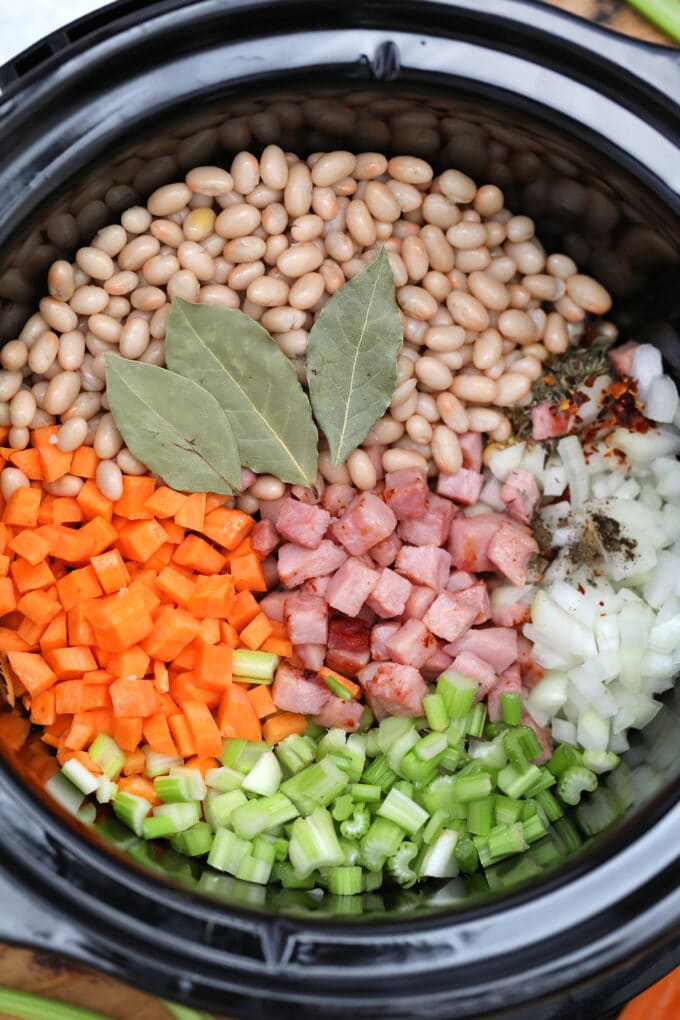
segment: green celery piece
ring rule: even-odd
[[[628,4],[649,20],[655,24],[676,42],[680,44],[680,11],[675,0],[627,0]]]
[[[468,753],[471,758],[491,767],[497,769],[503,768],[507,763],[507,755],[503,740],[503,735],[501,733],[491,740],[480,740],[476,738],[470,738],[468,749]]]
[[[547,767],[554,776],[558,777],[571,766],[583,764],[582,754],[570,744],[561,744],[556,749],[547,765]]]
[[[520,820],[522,811],[522,801],[499,794],[495,794],[495,811],[496,823],[502,825],[508,825]]]
[[[598,783],[597,776],[592,772],[582,766],[570,766],[560,777],[558,788],[558,794],[564,803],[574,806],[579,803],[583,792],[593,792],[597,787]]]
[[[455,855],[455,849],[458,839],[458,833],[451,829],[443,829],[431,846],[425,848],[418,862],[418,878],[430,877],[435,878],[448,878],[455,877],[459,872],[460,868],[459,863]]]
[[[144,819],[142,830],[142,837],[147,840],[152,839],[171,836],[176,832],[174,824],[171,819],[160,816],[149,816]]]
[[[449,717],[442,695],[437,693],[427,694],[423,699],[423,704],[428,724],[431,730],[437,732],[445,731],[449,723]]]
[[[241,738],[227,738],[223,742],[222,764],[244,774],[248,773],[261,755],[270,751],[269,745],[264,742],[248,741]]]
[[[235,876],[236,870],[243,859],[251,853],[252,843],[239,837],[229,829],[221,828],[216,831],[211,849],[208,856],[208,864],[217,870],[226,872]]]
[[[125,763],[126,756],[116,741],[107,734],[100,733],[89,747],[88,752],[90,756],[101,768],[106,777],[113,780],[117,779]]]
[[[336,833],[331,814],[323,807],[318,807],[305,818],[297,818],[293,824],[289,848],[289,858],[298,876],[304,878],[319,868],[339,866],[343,864],[343,853]]]
[[[467,804],[467,825],[470,832],[475,835],[485,836],[489,834],[494,824],[494,797],[485,797],[485,798],[469,801]]]
[[[341,896],[351,896],[359,894],[363,891],[363,873],[361,867],[357,866],[338,866],[328,868],[328,886],[330,894]]]
[[[350,794],[355,801],[370,803],[380,803],[382,792],[380,786],[374,784],[360,783],[355,783],[350,786]]]
[[[244,779],[244,775],[236,770],[225,766],[220,767],[207,770],[206,775],[206,782],[208,787],[221,793],[229,792],[241,788]]]
[[[249,803],[247,797],[241,789],[237,789],[210,798],[210,806],[209,810],[210,818],[210,823],[213,830],[219,828],[230,826],[232,816],[235,810],[243,805]]]
[[[455,801],[465,804],[470,801],[482,799],[490,796],[493,791],[493,783],[490,775],[486,772],[481,772],[474,775],[459,775],[454,777],[453,788],[453,796]]]
[[[450,719],[460,719],[466,717],[472,708],[474,700],[478,687],[478,681],[472,678],[453,671],[446,671],[440,675],[437,681],[436,692],[442,700],[446,711]]]
[[[142,836],[144,820],[151,810],[151,804],[143,798],[124,792],[118,792],[113,801],[113,809],[118,819],[128,826],[137,836]]]
[[[347,775],[327,756],[320,761],[307,767],[282,783],[279,790],[294,803],[300,814],[305,815],[309,814],[318,806],[327,806],[347,787]]]
[[[479,857],[474,842],[469,836],[466,835],[459,838],[454,849],[454,853],[459,864],[461,871],[466,874],[472,874],[479,868]]]
[[[404,840],[396,851],[387,861],[387,869],[392,878],[403,888],[411,888],[417,880],[417,874],[412,865],[418,854],[418,846],[413,842]]]
[[[513,854],[521,852],[529,848],[525,838],[523,825],[520,821],[507,826],[498,826],[487,836],[487,842],[490,858],[493,863]]]
[[[429,762],[444,752],[447,748],[447,741],[444,733],[431,732],[419,740],[414,746],[413,750],[416,756],[423,761]]]
[[[176,851],[189,857],[202,856],[209,853],[212,847],[214,837],[211,829],[207,822],[200,821],[191,827],[171,837],[171,844]]]
[[[536,796],[537,803],[549,821],[553,822],[562,817],[564,812],[561,806],[551,791],[546,789],[539,792]]]
[[[153,779],[158,776],[169,775],[173,766],[178,766],[183,765],[184,761],[182,757],[175,755],[162,754],[153,751],[148,747],[144,749],[145,761],[145,773],[147,777]]]
[[[498,773],[497,785],[500,790],[509,797],[515,799],[524,796],[540,776],[540,769],[531,763],[524,772],[511,763]]]
[[[591,750],[583,750],[583,765],[591,771],[599,775],[611,771],[618,766],[621,760],[618,755],[611,752],[607,752]]]
[[[422,832],[423,842],[429,846],[436,838],[449,821],[449,817],[446,811],[438,809],[431,815]]]
[[[418,742],[419,736],[414,724],[413,719],[401,716],[389,716],[379,724],[379,745],[393,770],[400,773],[400,764],[406,752]]]
[[[397,774],[392,768],[386,756],[381,755],[377,757],[365,768],[362,780],[366,784],[379,786],[386,793],[398,778]]]
[[[382,817],[376,817],[361,841],[362,856],[364,867],[371,871],[381,870],[387,859],[395,854],[405,835],[405,830],[390,819]]]
[[[272,864],[264,860],[256,858],[251,855],[245,855],[239,862],[235,870],[235,877],[241,880],[258,884],[264,886],[268,883],[272,869]]]
[[[466,728],[466,733],[471,736],[477,737],[481,737],[483,733],[486,720],[486,705],[482,702],[475,703],[467,715],[465,724]]]
[[[297,889],[304,890],[313,889],[316,884],[316,878],[314,873],[302,878],[298,877],[292,865],[289,861],[275,863],[272,868],[271,877],[272,882],[278,883],[285,889]]]
[[[187,767],[183,765],[171,767],[169,775],[174,778],[183,778],[188,784],[191,795],[191,799],[198,801],[202,801],[205,797],[207,793],[207,788],[205,780],[199,769]]]
[[[281,764],[289,773],[294,774],[313,762],[316,754],[316,744],[311,738],[300,734],[291,734],[277,745],[274,751]]]
[[[390,820],[398,825],[412,836],[428,821],[428,813],[413,800],[394,787],[378,809],[377,815]]]
[[[196,824],[201,818],[201,807],[200,802],[196,801],[184,803],[177,803],[165,804],[154,808],[153,813],[155,817],[165,817],[171,820],[176,832],[180,832]]]
[[[369,811],[364,805],[358,804],[349,818],[341,822],[340,829],[342,836],[348,839],[361,839],[367,832],[371,821],[371,817]]]
[[[296,818],[299,813],[297,808],[287,796],[280,790],[268,797],[255,798],[237,808],[231,816],[231,823],[235,831],[242,839],[250,840],[264,832],[275,828],[284,823]]]
[[[189,779],[184,776],[177,776],[164,775],[158,776],[154,779],[154,786],[157,794],[161,801],[165,803],[171,803],[190,802],[195,799],[191,796],[190,784]]]
[[[331,812],[334,819],[339,822],[345,821],[352,815],[355,806],[351,793],[338,796],[332,806]]]
[[[352,695],[345,685],[341,684],[335,677],[329,673],[323,675],[321,678],[326,684],[333,695],[340,698],[341,700],[350,701],[352,700]]]
[[[522,822],[524,838],[527,843],[530,844],[544,837],[547,833],[548,827],[543,821],[539,814],[534,814],[532,817]]]
[[[426,785],[434,779],[438,772],[438,767],[442,762],[449,749],[438,753],[436,757],[429,760],[422,760],[416,752],[416,744],[402,757],[399,769],[400,774],[409,781],[416,783],[421,786]]]
[[[522,716],[521,703],[521,696],[519,692],[506,692],[501,693],[501,705],[503,722],[508,725],[513,726],[520,725]]]
[[[280,660],[278,655],[263,651],[253,651],[246,649],[237,649],[233,651],[232,664],[232,670],[233,676],[238,678],[243,677],[252,682],[257,682],[269,684],[273,682],[274,674]]]
[[[266,834],[256,837],[253,841],[253,846],[252,855],[255,859],[264,861],[272,865],[276,862],[277,852],[276,839]]]

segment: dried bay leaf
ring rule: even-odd
[[[314,416],[327,438],[333,463],[341,465],[364,438],[389,405],[396,382],[397,358],[403,339],[403,328],[395,297],[394,280],[385,248],[367,269],[342,286],[322,309],[310,333],[307,351],[307,376]]]
[[[237,443],[242,464],[259,473],[271,473],[286,482],[308,486],[315,486],[317,467],[317,432],[313,422],[309,401],[289,361],[266,330],[243,312],[208,304],[195,304],[175,297],[167,327],[166,344],[166,360],[169,368],[201,385],[213,395],[227,415]]]
[[[131,452],[151,470],[162,477],[167,484],[181,491],[229,494],[240,489],[241,479],[240,461],[237,446],[227,418],[214,397],[195,382],[160,367],[116,357],[106,357],[107,393],[115,422]]]

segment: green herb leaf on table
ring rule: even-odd
[[[228,419],[213,396],[195,382],[160,367],[116,357],[106,357],[107,393],[115,423],[132,453],[169,485],[182,491],[197,492],[207,491],[230,495],[241,487],[240,460],[236,443]]]
[[[361,442],[389,405],[396,381],[397,357],[403,338],[403,328],[395,297],[394,280],[386,251],[384,247],[371,265],[336,292],[323,308],[310,333],[307,351],[307,376],[314,416],[327,437],[333,464],[340,465]]]
[[[227,415],[237,443],[242,464],[259,473],[268,472],[287,482],[313,487],[316,481],[317,467],[317,432],[312,419],[310,404],[291,364],[267,331],[251,318],[239,311],[208,304],[195,304],[175,297],[167,326],[166,358],[169,369],[202,386],[212,394]]]

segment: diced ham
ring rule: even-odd
[[[375,717],[379,720],[391,715],[418,717],[423,713],[423,698],[427,692],[427,687],[419,671],[413,667],[392,662],[371,663],[361,670],[358,677],[369,705]]]
[[[628,376],[632,376],[635,353],[639,345],[636,341],[628,341],[627,343],[613,348],[608,351],[608,356],[618,376],[621,378]]]
[[[525,687],[530,688],[534,686],[544,678],[545,672],[544,668],[537,664],[533,658],[533,646],[532,642],[522,635],[518,635],[518,662],[520,667],[522,678],[522,682]]]
[[[257,475],[250,469],[243,467],[241,469],[241,492],[247,491],[254,483],[257,479]]]
[[[358,701],[348,701],[332,696],[319,712],[313,718],[313,722],[326,728],[336,727],[349,731],[354,731],[358,728],[364,706]]]
[[[522,717],[522,723],[532,728],[537,736],[542,748],[542,753],[531,760],[535,765],[542,765],[549,761],[552,755],[552,735],[549,727],[540,727],[528,713],[524,713]]]
[[[325,599],[318,595],[299,591],[287,596],[284,611],[284,619],[290,640],[294,645],[305,644],[316,644],[325,646],[328,639],[328,605]]]
[[[450,531],[451,523],[455,514],[455,507],[449,500],[430,492],[428,496],[427,508],[423,514],[418,517],[402,520],[398,527],[398,536],[405,541],[415,546],[431,545],[442,546],[446,541]]]
[[[458,596],[462,602],[476,609],[476,615],[473,621],[473,625],[478,625],[487,621],[490,617],[490,605],[488,591],[484,582],[480,580],[463,589],[458,592]]]
[[[358,614],[357,613],[356,619],[366,624],[370,629],[379,619],[376,613],[365,603]]]
[[[279,623],[283,623],[284,615],[285,602],[288,597],[287,593],[283,591],[273,591],[263,596],[259,603],[260,610],[271,620]]]
[[[393,512],[380,497],[370,492],[363,492],[355,498],[350,506],[333,526],[333,534],[351,555],[358,556],[369,551],[371,547],[391,535],[396,527],[396,519]]]
[[[424,545],[419,547],[405,546],[399,551],[395,565],[398,572],[405,576],[414,583],[431,587],[438,591],[444,588],[448,579],[451,566],[451,557],[449,553],[435,545]]]
[[[370,637],[371,659],[375,661],[382,661],[390,659],[390,654],[388,650],[388,643],[391,638],[400,628],[401,624],[397,622],[387,622],[377,624],[372,628]]]
[[[330,523],[330,515],[327,511],[316,506],[304,503],[288,497],[283,503],[276,521],[277,530],[285,539],[309,549],[317,549],[321,543],[325,533]]]
[[[354,617],[360,612],[366,600],[378,582],[379,574],[356,557],[349,557],[346,561],[335,573],[331,579],[326,593],[326,597],[330,605],[347,616]]]
[[[452,592],[460,591],[473,585],[476,579],[473,575],[464,571],[456,570],[451,573],[447,582],[446,589]]]
[[[492,570],[493,566],[489,560],[487,553],[491,539],[506,518],[496,513],[483,513],[468,517],[456,517],[452,522],[449,541],[447,547],[457,569],[473,573],[478,573]]]
[[[261,500],[259,508],[260,516],[262,520],[269,520],[275,523],[282,506],[289,497],[284,496],[275,500]]]
[[[396,471],[388,472],[385,477],[384,500],[394,513],[397,520],[420,517],[426,509],[428,491],[427,477],[425,471],[416,467],[407,467]]]
[[[377,615],[383,618],[390,618],[397,617],[402,615],[412,590],[412,585],[408,580],[389,568],[383,568],[367,602],[368,607],[374,611]]]
[[[442,648],[438,648],[422,668],[422,672],[427,679],[434,679],[449,668],[452,662],[452,656],[448,655]]]
[[[304,582],[300,590],[313,594],[321,596],[325,598],[329,584],[331,579],[331,575],[323,575],[325,576],[311,578]]]
[[[262,519],[255,524],[252,529],[250,535],[251,544],[254,551],[264,557],[268,556],[276,548],[280,541],[280,537],[277,529],[272,521],[266,519]]]
[[[303,714],[314,715],[321,711],[324,706],[332,695],[327,685],[312,673],[299,669],[284,661],[277,668],[271,691],[274,702],[279,709]]]
[[[426,613],[423,618],[424,625],[437,636],[449,642],[454,642],[470,628],[477,614],[476,607],[461,599],[459,594],[445,591],[439,594]]]
[[[502,693],[521,693],[521,678],[519,665],[515,663],[500,675],[494,687],[489,693],[487,697],[487,708],[490,721],[494,722],[498,722],[502,721]]]
[[[371,461],[375,470],[377,480],[380,481],[386,477],[382,463],[382,457],[387,448],[385,445],[373,445],[373,446],[363,447],[364,452],[367,454]]]
[[[480,433],[476,432],[466,432],[458,434],[458,438],[462,453],[463,459],[463,467],[475,471],[481,471],[482,465],[482,438]]]
[[[470,629],[445,647],[446,652],[454,656],[466,651],[472,652],[493,667],[494,671],[499,674],[504,672],[516,661],[518,653],[517,638],[517,633],[513,628],[494,627]]]
[[[374,561],[380,566],[384,567],[391,566],[395,561],[402,544],[402,542],[395,531],[390,536],[370,548],[369,552]]]
[[[453,660],[451,668],[462,675],[476,679],[479,684],[475,697],[475,701],[481,701],[493,687],[496,681],[496,674],[491,666],[472,652],[464,651],[457,655]]]
[[[570,419],[568,414],[552,407],[548,401],[544,401],[531,408],[532,430],[532,438],[537,441],[561,436],[567,433],[569,429]]]
[[[292,496],[301,502],[312,505],[318,505],[322,500],[324,489],[324,483],[320,476],[317,477],[317,493],[313,489],[309,487],[298,485],[293,485],[290,491]]]
[[[439,473],[437,480],[437,493],[464,505],[472,505],[477,502],[483,483],[483,477],[480,472],[468,468],[462,467],[454,474]]]
[[[278,563],[273,555],[269,555],[262,560],[262,570],[265,583],[268,590],[278,589],[279,585]]]
[[[286,588],[296,588],[309,578],[318,577],[333,573],[345,562],[347,555],[344,550],[329,540],[323,540],[316,549],[311,550],[293,543],[285,544],[280,548],[278,556],[278,568],[281,581]]]
[[[540,499],[540,494],[535,476],[525,469],[520,467],[513,470],[504,483],[500,490],[500,497],[507,507],[512,518],[529,525]]]
[[[339,517],[350,505],[356,496],[357,491],[353,486],[339,483],[330,483],[325,489],[322,500],[322,506],[326,510],[334,517]]]
[[[329,667],[346,676],[355,676],[359,670],[370,661],[370,642],[369,629],[362,621],[340,618],[331,619],[329,626],[329,635],[326,662]]]
[[[538,545],[534,538],[524,530],[507,522],[503,522],[491,539],[488,548],[488,558],[495,568],[514,584],[520,586],[525,585],[527,578],[527,568],[530,560],[538,551]]]
[[[492,591],[490,599],[491,607],[491,619],[496,626],[507,627],[517,627],[531,619],[531,604],[534,592],[533,586],[529,585],[519,588],[513,585],[501,584]]]
[[[437,641],[421,620],[410,619],[403,623],[400,627],[388,640],[388,649],[393,660],[402,664],[412,666],[417,669],[423,666],[439,646]]]
[[[405,617],[422,620],[425,614],[437,596],[435,590],[427,586],[417,585],[413,585],[412,589],[406,604],[404,613]]]
[[[306,670],[317,672],[323,667],[325,658],[326,648],[326,644],[308,643],[301,644],[293,644],[293,654],[295,658],[302,666]]]

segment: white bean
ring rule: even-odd
[[[23,381],[22,371],[0,371],[0,401],[10,401],[19,390]]]
[[[363,491],[373,489],[377,482],[377,476],[375,467],[369,455],[363,449],[355,449],[348,458],[347,463],[348,470],[352,484],[357,488]]]
[[[249,494],[259,500],[268,501],[276,500],[281,498],[285,495],[286,487],[282,481],[273,475],[268,474],[264,474],[259,476],[248,490]]]
[[[124,474],[131,475],[142,475],[147,473],[147,467],[126,448],[124,446],[118,453],[116,457],[116,464]]]
[[[10,401],[10,420],[12,426],[20,428],[28,426],[32,420],[37,409],[37,403],[34,394],[28,389],[20,389]]]
[[[72,498],[77,496],[84,484],[84,480],[76,476],[67,474],[51,483],[47,482],[43,483],[43,488],[48,494],[58,498],[67,497]]]
[[[76,398],[81,388],[81,376],[79,372],[64,371],[57,374],[50,380],[44,402],[44,408],[49,414],[60,415],[68,409]]]
[[[123,493],[123,479],[120,467],[113,460],[101,460],[96,469],[95,480],[97,485],[101,493],[110,500],[116,501],[120,499]]]
[[[455,474],[462,466],[462,453],[457,434],[445,425],[436,425],[433,431],[431,446],[433,459],[438,469],[449,474]]]
[[[5,467],[0,474],[0,493],[6,502],[10,497],[18,488],[25,487],[30,487],[30,482],[26,475],[19,469],[11,467]]]
[[[383,469],[386,473],[401,470],[408,467],[418,467],[427,473],[428,467],[428,462],[421,454],[414,451],[400,448],[393,448],[385,451],[382,456],[382,463]]]
[[[424,356],[419,358],[415,365],[415,372],[421,382],[430,389],[434,391],[440,391],[447,390],[452,384],[453,380],[453,376],[449,368],[436,357],[432,356]]]
[[[531,386],[531,381],[526,374],[520,372],[514,371],[516,364],[512,366],[513,371],[506,372],[496,381],[497,391],[495,399],[495,403],[501,406],[511,406],[524,398],[530,392]]]
[[[0,351],[0,364],[2,364],[2,368],[8,371],[17,371],[23,368],[27,362],[29,351],[25,343],[17,339],[7,342]]]
[[[583,274],[575,274],[567,279],[566,286],[567,294],[575,304],[589,312],[599,315],[605,314],[611,309],[612,300],[606,289],[597,281],[591,277]]]
[[[497,391],[497,385],[495,381],[484,375],[461,374],[454,378],[451,387],[451,392],[460,399],[476,403],[494,403]]]
[[[69,452],[75,450],[83,444],[87,435],[88,429],[87,421],[81,417],[74,417],[62,424],[58,434],[57,445],[59,449],[65,452]]]
[[[396,441],[403,436],[405,429],[403,423],[397,421],[390,416],[387,415],[377,421],[367,435],[364,441],[364,446],[384,445],[386,446]]]
[[[96,455],[103,460],[111,459],[116,456],[123,444],[122,436],[116,426],[112,415],[108,413],[101,416],[95,435],[93,444]]]
[[[481,332],[489,327],[489,313],[482,303],[472,295],[455,289],[447,298],[446,304],[455,322],[466,329]]]
[[[330,483],[347,484],[351,484],[351,481],[347,464],[335,465],[331,462],[330,453],[324,450],[319,453],[318,464],[319,471],[325,480]]]

